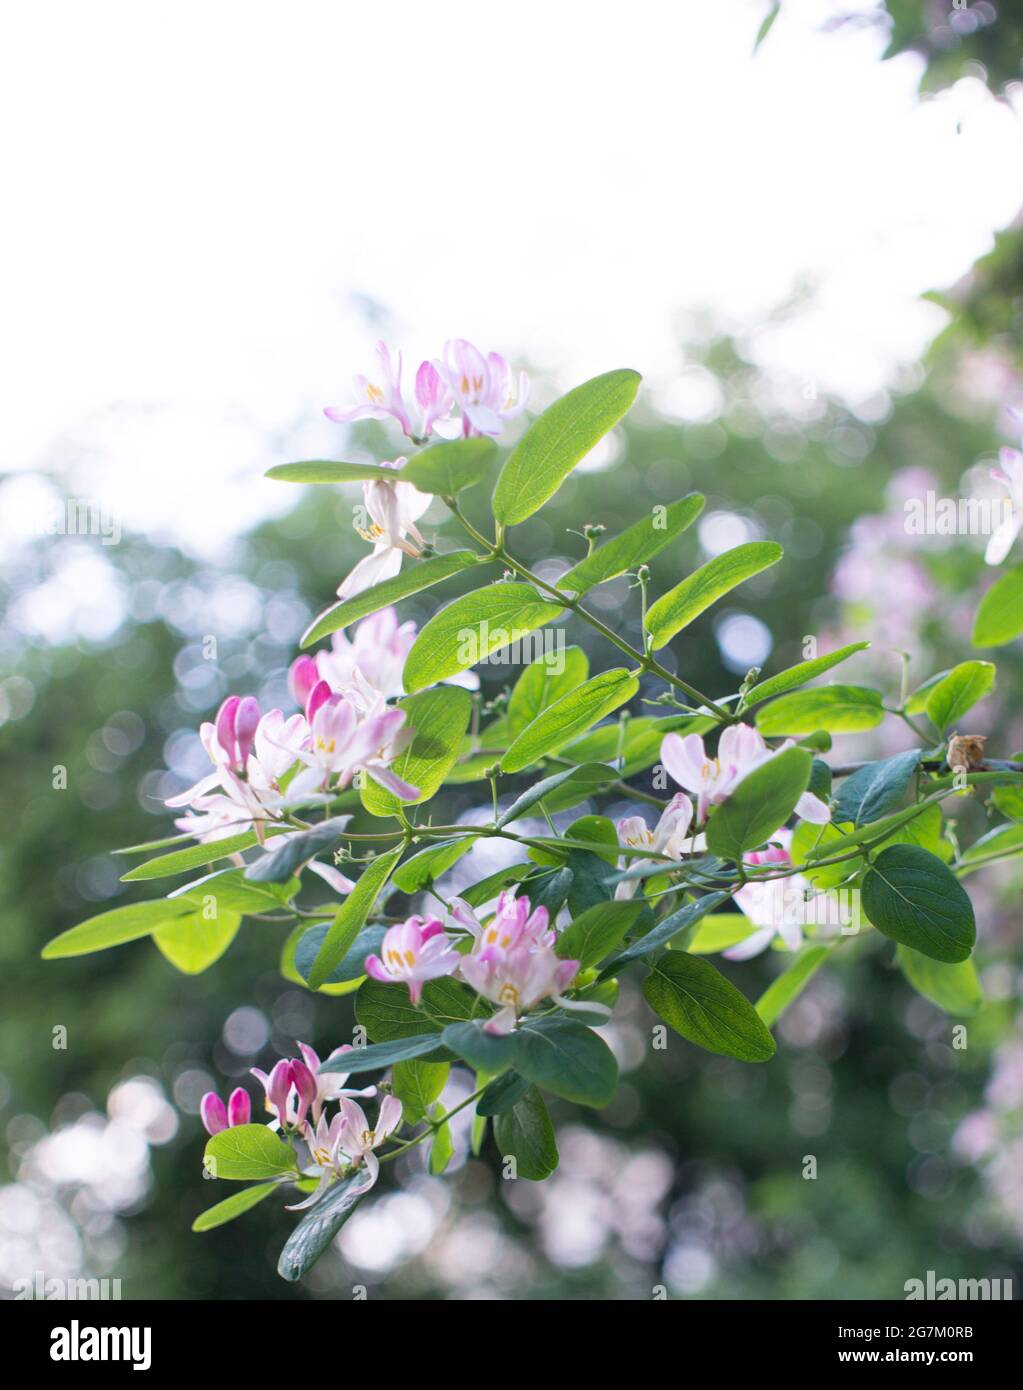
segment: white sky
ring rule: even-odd
[[[344,430],[321,419],[321,406],[349,402],[351,373],[366,367],[375,333],[357,303],[368,295],[393,312],[393,336],[413,363],[457,334],[552,370],[566,383],[611,366],[633,365],[661,387],[679,373],[678,322],[704,308],[753,340],[762,359],[856,398],[874,391],[923,350],[943,318],[917,295],[958,279],[1023,203],[1023,138],[1017,117],[972,81],[921,105],[915,58],[880,64],[881,31],[817,32],[847,2],[790,0],[758,56],[750,53],[766,0],[530,0],[499,6],[464,0],[358,6],[320,1],[41,2],[4,8],[0,22],[0,174],[7,204],[0,259],[0,470],[74,466],[75,486],[155,533],[190,537],[197,549],[292,500],[283,486],[260,480],[264,467],[288,457],[344,455]],[[757,336],[765,317],[806,279],[820,287],[814,309],[791,325]]]

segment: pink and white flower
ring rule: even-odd
[[[373,1097],[376,1093],[376,1086],[360,1089],[347,1088],[350,1073],[342,1070],[326,1072],[319,1072],[321,1062],[316,1050],[299,1040],[298,1045],[303,1061],[314,1079],[316,1092],[311,1102],[312,1124],[319,1125],[325,1103],[344,1097]],[[343,1044],[330,1054],[327,1062],[342,1061],[345,1055],[355,1050],[351,1044]]]
[[[1023,453],[1011,448],[1002,448],[999,455],[1001,467],[992,471],[992,476],[1007,488],[1011,505],[1011,512],[992,534],[985,551],[985,562],[990,565],[1000,564],[1006,557],[1023,527]]]
[[[461,977],[480,994],[501,1008],[485,1025],[485,1031],[498,1036],[512,1032],[520,1017],[546,997],[562,1007],[570,1010],[583,1008],[607,1014],[611,1011],[594,1004],[581,1004],[565,999],[563,994],[578,973],[580,961],[560,959],[555,952],[556,934],[550,927],[548,910],[541,906],[532,911],[528,897],[515,898],[508,891],[500,895],[496,913],[488,925],[481,924],[468,904],[459,899],[452,900],[453,916],[475,936],[472,952],[459,958]]]
[[[212,1136],[228,1128],[249,1124],[251,1117],[251,1105],[249,1096],[242,1087],[232,1090],[226,1106],[215,1092],[207,1092],[202,1098],[200,1109],[201,1120],[207,1132]]]
[[[375,548],[369,555],[361,559],[337,588],[339,598],[349,598],[399,573],[404,555],[419,558],[425,542],[415,524],[429,506],[432,498],[396,478],[393,483],[387,480],[374,480],[363,484],[364,505],[369,518],[369,525],[359,528],[359,534]],[[404,457],[379,465],[399,473],[407,461]]]
[[[354,1100],[342,1098],[337,1141],[339,1151],[346,1155],[352,1167],[365,1169],[365,1177],[353,1190],[364,1191],[373,1186],[379,1176],[379,1162],[374,1151],[381,1146],[400,1125],[402,1117],[402,1103],[394,1096],[388,1095],[381,1101],[375,1126],[371,1128],[364,1111]]]
[[[394,358],[388,345],[380,340],[375,349],[378,365],[375,382],[360,374],[354,378],[355,392],[359,404],[349,408],[326,407],[323,414],[336,423],[350,423],[364,419],[395,419],[407,435],[412,435],[410,420],[401,393],[402,356],[399,351]]]
[[[330,784],[338,790],[347,787],[356,773],[364,772],[404,801],[412,801],[419,795],[418,789],[396,775],[389,766],[411,739],[404,710],[390,709],[363,717],[352,700],[343,695],[332,693],[325,682],[320,682],[310,695],[308,703],[310,732],[306,746],[297,751],[297,756],[307,767],[294,778],[289,788],[290,795],[300,796]]]
[[[663,811],[656,826],[651,830],[642,817],[637,815],[621,819],[617,823],[619,842],[626,848],[648,850],[657,855],[664,855],[679,862],[685,853],[692,853],[705,846],[704,836],[689,836],[694,813],[692,802],[684,793],[678,793]],[[631,898],[636,891],[639,881],[626,879],[617,884],[615,896],[618,900]],[[631,859],[625,862],[625,868],[638,868],[653,862],[645,859]]]
[[[464,339],[453,339],[445,345],[443,360],[436,361],[434,365],[439,377],[447,386],[462,415],[462,431],[465,436],[500,434],[506,422],[521,415],[528,399],[529,383],[525,372],[520,373],[516,384],[508,362],[494,351],[485,357],[475,346]]]
[[[772,750],[755,728],[741,723],[726,728],[720,735],[717,756],[708,756],[700,735],[669,733],[661,744],[661,761],[672,778],[686,790],[697,796],[697,822],[704,823],[709,808],[727,800],[748,774],[795,744],[790,738]],[[830,808],[813,793],[805,792],[796,804],[795,815],[817,825],[830,821]]]
[[[443,924],[439,919],[413,916],[404,922],[390,928],[384,937],[380,955],[372,954],[365,959],[365,970],[369,976],[383,983],[407,983],[412,1004],[419,1004],[424,983],[435,978],[452,974],[458,968],[461,958],[445,933]]]

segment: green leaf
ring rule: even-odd
[[[515,1159],[516,1176],[532,1181],[543,1181],[557,1168],[559,1158],[554,1131],[543,1099],[534,1087],[529,1087],[524,1094],[509,1110],[500,1112],[496,1115],[494,1127],[495,1142],[502,1157]]]
[[[61,933],[46,944],[41,953],[43,959],[56,959],[86,954],[129,942],[152,934],[157,928],[194,911],[194,904],[187,901],[162,899],[116,908],[93,917]]]
[[[964,853],[962,857],[965,864],[977,867],[993,859],[1009,857],[1023,849],[1023,825],[1017,824],[999,825],[976,841]]]
[[[756,1012],[767,1027],[771,1027],[802,991],[830,953],[831,946],[809,944],[803,948],[789,966],[778,976],[761,996],[756,1005]]]
[[[496,1116],[512,1109],[530,1089],[530,1083],[523,1077],[513,1071],[506,1071],[489,1082],[476,1105],[476,1115],[486,1118]]]
[[[584,799],[595,785],[617,780],[618,775],[614,769],[602,763],[585,763],[555,774],[536,783],[525,791],[498,819],[497,828],[502,829],[511,824],[565,783],[578,782],[585,790]]]
[[[403,892],[410,895],[420,891],[433,882],[449,869],[472,847],[476,837],[470,833],[459,838],[435,842],[419,852],[400,865],[393,877],[394,884]]]
[[[204,1232],[220,1226],[236,1218],[256,1206],[273,1192],[280,1189],[280,1184],[276,1182],[269,1182],[237,1191],[197,1216],[191,1228],[193,1232]]]
[[[781,10],[780,0],[774,0],[759,27],[755,38],[753,52],[756,53],[767,38],[777,19]]]
[[[724,859],[740,860],[744,853],[762,844],[787,822],[808,784],[811,768],[811,754],[797,747],[791,747],[776,754],[746,775],[727,799],[710,812],[707,825],[707,845],[712,853]]]
[[[559,936],[556,946],[556,954],[563,959],[577,959],[584,970],[599,963],[615,948],[634,925],[644,907],[642,900],[622,900],[599,903],[580,914]]]
[[[450,1127],[444,1118],[446,1113],[443,1107],[439,1104],[432,1107],[430,1117],[436,1128],[430,1147],[428,1162],[428,1170],[432,1176],[442,1175],[454,1155],[454,1145]]]
[[[395,1039],[385,1042],[354,1048],[343,1054],[343,1068],[351,1075],[383,1069],[395,1063],[413,1059],[436,1053],[442,1058],[444,1054],[440,1047],[442,1035],[438,1030],[430,1033]],[[320,1074],[337,1070],[339,1065],[337,1059],[329,1059],[319,1067]]]
[[[432,617],[421,630],[406,660],[403,679],[406,691],[418,691],[466,670],[484,660],[488,655],[509,645],[558,616],[562,610],[559,604],[542,599],[531,586],[518,582],[502,581],[471,592],[455,600]]]
[[[756,716],[755,722],[762,735],[768,737],[809,734],[821,729],[834,733],[862,732],[871,729],[883,722],[884,714],[880,693],[864,686],[828,685],[783,696],[762,708]]]
[[[509,773],[519,771],[535,762],[545,754],[555,752],[613,710],[628,702],[636,693],[639,687],[638,679],[622,667],[601,673],[556,701],[540,714],[513,742],[501,761],[502,769]]]
[[[924,682],[906,699],[905,712],[911,716],[924,713],[926,710],[927,700],[932,690],[951,672],[948,668],[935,673]]]
[[[368,778],[363,778],[361,793],[363,805],[371,814],[381,817],[395,816],[403,804],[421,804],[435,795],[455,761],[472,712],[472,697],[469,691],[454,686],[423,691],[398,702],[398,707],[405,710],[407,727],[414,731],[411,743],[391,764],[392,772],[420,790],[418,795],[411,803],[404,803],[394,794]]]
[[[328,1247],[351,1214],[366,1189],[360,1186],[365,1180],[364,1174],[358,1170],[352,1177],[338,1182],[305,1214],[288,1239],[279,1257],[278,1272],[281,1277],[291,1282],[299,1280],[315,1263]]]
[[[343,843],[342,833],[352,818],[346,815],[325,820],[306,830],[292,832],[281,844],[246,867],[244,873],[247,881],[261,883],[282,883],[288,881],[308,861],[320,853],[331,853]]]
[[[558,489],[570,471],[619,421],[635,401],[641,378],[637,372],[626,369],[603,374],[573,389],[556,401],[533,422],[503,466],[493,497],[493,514],[502,526],[518,524],[536,512]]]
[[[558,588],[580,596],[597,585],[632,570],[654,557],[693,522],[703,510],[705,497],[695,492],[665,507],[655,507],[650,516],[644,518],[598,548],[559,578]]]
[[[620,852],[620,844],[616,824],[605,816],[590,814],[579,818],[566,828],[565,840],[587,843],[594,853],[605,859],[608,864],[616,866]]]
[[[882,851],[866,874],[862,887],[862,906],[870,922],[885,935],[938,961],[954,963],[968,959],[976,938],[975,919],[970,899],[953,873],[933,854],[912,845],[896,845]]]
[[[355,999],[355,1017],[374,1043],[435,1033],[449,1024],[486,1015],[489,1011],[476,994],[465,985],[449,978],[442,978],[425,983],[419,1007],[412,1005],[407,987],[397,984],[386,984],[368,979],[361,985]]]
[[[598,1035],[582,1024],[566,1018],[551,1017],[527,1022],[519,1029],[515,1069],[534,1084],[572,1102],[599,1108],[608,1104],[614,1095],[617,1082],[617,1065],[612,1053]]]
[[[683,933],[691,933],[701,919],[728,900],[729,893],[718,891],[706,895],[670,914],[646,933],[635,940],[601,971],[601,978],[607,978],[631,961],[648,955],[666,945]]]
[[[956,666],[936,685],[927,697],[926,712],[931,722],[943,733],[953,727],[970,708],[994,689],[997,668],[993,663],[981,661],[967,661]]]
[[[655,602],[646,614],[645,628],[651,634],[653,649],[659,649],[721,597],[741,583],[775,564],[782,558],[783,548],[775,542],[750,542],[716,556]]]
[[[993,791],[991,799],[996,808],[1009,819],[1016,821],[1023,821],[1023,786],[1000,786]]]
[[[899,964],[910,984],[921,994],[947,1013],[954,1016],[970,1016],[978,1012],[984,1002],[983,990],[973,961],[969,959],[955,963],[937,961],[901,943],[898,947]]]
[[[445,1028],[442,1037],[444,1045],[476,1070],[494,1076],[502,1072],[514,1063],[518,1046],[517,1034],[491,1035],[484,1031],[483,1024],[478,1021],[454,1023]]]
[[[180,917],[157,928],[153,934],[154,943],[169,962],[184,974],[199,974],[206,970],[224,954],[237,933],[242,921],[241,914],[221,910],[214,919],[207,919],[201,911]]]
[[[1023,632],[1023,565],[1018,565],[1006,571],[985,594],[978,608],[971,640],[977,647],[1001,646],[1013,640]]]
[[[850,823],[865,825],[878,820],[900,807],[922,756],[922,750],[914,749],[877,762],[868,763],[844,780],[834,808],[832,820],[836,824]]]
[[[869,647],[870,643],[865,640],[844,646],[829,654],[802,662],[777,674],[752,687],[747,693],[743,707],[748,709],[768,699],[805,684],[841,663],[856,653]]]
[[[209,1139],[206,1145],[204,1157],[204,1168],[210,1176],[219,1180],[260,1181],[293,1173],[296,1168],[296,1157],[291,1147],[280,1140],[267,1126],[260,1124],[247,1124],[226,1129]]]
[[[121,877],[123,882],[148,880],[180,874],[233,855],[256,845],[258,841],[254,831],[245,831],[209,843],[193,845],[181,850],[157,857],[134,867]],[[267,827],[267,836],[283,833],[291,827]]]
[[[607,880],[607,863],[600,855],[584,850],[572,849],[568,856],[567,865],[573,877],[568,890],[568,904],[571,915],[575,917],[593,907],[610,900],[612,896]]]
[[[311,989],[317,989],[326,981],[336,966],[343,960],[361,931],[380,891],[398,862],[402,850],[398,848],[376,858],[367,866],[340,908],[317,953],[309,972],[308,981]]]
[[[541,656],[527,666],[513,688],[508,705],[506,725],[509,741],[524,729],[546,708],[581,685],[589,675],[589,660],[582,648],[573,646],[555,654]]]
[[[485,560],[473,551],[460,550],[435,556],[410,564],[406,562],[399,574],[331,606],[318,616],[303,635],[301,645],[304,650],[323,638],[407,597],[431,587]]]
[[[365,974],[364,962],[368,955],[379,953],[387,928],[384,924],[373,924],[363,928],[358,934],[351,946],[336,966],[332,969],[323,982],[324,986],[339,984],[362,978]],[[303,930],[294,952],[294,965],[301,981],[306,984],[313,964],[330,929],[330,923],[321,923]]]
[[[413,1124],[419,1123],[426,1114],[429,1108],[440,1096],[447,1082],[450,1071],[450,1064],[446,1062],[429,1062],[420,1057],[396,1061],[392,1068],[392,1091],[403,1104],[403,1117],[406,1123]]]
[[[774,1055],[776,1046],[764,1022],[745,996],[706,960],[681,952],[671,952],[658,959],[643,985],[643,993],[654,1012],[686,1039],[712,1052],[747,1062],[764,1062]]]
[[[510,865],[498,870],[473,884],[462,892],[460,897],[472,907],[478,907],[495,897],[502,888],[513,882],[518,882],[530,876],[535,871],[535,865],[529,861]]]
[[[275,465],[264,474],[267,478],[301,484],[333,484],[354,482],[383,481],[394,484],[398,477],[395,470],[374,465],[322,460],[312,460]]]
[[[452,497],[480,482],[488,473],[497,454],[497,445],[493,439],[485,436],[437,443],[412,458],[401,470],[401,480],[413,484],[419,491],[445,497]]]
[[[709,913],[698,922],[687,944],[679,947],[694,955],[717,954],[746,939],[755,929],[750,921],[740,912]],[[669,942],[669,948],[675,949],[675,942]]]
[[[169,896],[173,899],[182,898],[202,909],[213,903],[217,911],[237,912],[242,914],[280,911],[298,891],[300,884],[296,877],[282,884],[257,884],[246,881],[244,869],[233,867],[216,870],[193,882],[176,888]]]

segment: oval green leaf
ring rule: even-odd
[[[762,844],[786,823],[808,785],[812,762],[810,753],[796,746],[778,753],[746,775],[727,799],[710,812],[707,827],[707,844],[710,852],[724,859],[739,860],[744,853]]]
[[[748,691],[743,706],[748,709],[768,699],[808,683],[860,651],[867,649],[871,644],[866,641],[860,641],[842,647],[831,653],[795,665],[757,684]]]
[[[480,482],[489,471],[497,453],[496,442],[491,438],[485,436],[441,442],[434,445],[413,457],[401,470],[401,481],[412,483],[419,491],[445,497],[452,497]]]
[[[964,714],[994,689],[997,669],[993,663],[975,660],[961,663],[952,669],[929,693],[926,704],[926,713],[931,722],[943,733],[951,729]]]
[[[741,583],[775,564],[783,557],[783,548],[775,542],[750,542],[716,556],[655,602],[646,614],[645,628],[651,634],[653,649],[659,649],[721,597]]]
[[[559,1157],[554,1131],[545,1103],[535,1087],[529,1087],[510,1109],[497,1113],[494,1124],[494,1141],[502,1157],[515,1159],[515,1176],[532,1181],[543,1181],[558,1167]]]
[[[498,522],[506,526],[520,523],[537,511],[558,489],[570,471],[618,422],[634,402],[641,379],[638,373],[629,368],[604,373],[575,388],[557,400],[533,422],[503,466],[493,497],[493,513]]]
[[[404,670],[404,686],[410,692],[419,691],[470,668],[492,653],[516,641],[555,618],[562,610],[560,605],[541,599],[533,588],[523,583],[503,581],[459,597],[431,618],[420,632],[407,658]]]
[[[1023,564],[1006,571],[985,594],[978,608],[971,640],[974,646],[984,647],[1005,645],[1023,633]]]
[[[843,685],[829,685],[782,696],[762,708],[756,716],[755,722],[761,733],[767,737],[811,734],[818,730],[825,730],[831,733],[849,733],[869,730],[883,722],[884,712],[880,693],[867,687]]]
[[[633,698],[639,687],[638,679],[622,667],[601,673],[553,703],[517,736],[501,760],[502,770],[508,773],[519,771],[535,762],[545,754],[555,752],[601,719]]]
[[[775,1054],[776,1045],[766,1025],[747,998],[706,960],[680,952],[671,952],[658,959],[643,985],[643,993],[654,1012],[687,1040],[709,1051],[745,1062],[764,1062]]]
[[[951,870],[934,855],[914,845],[896,845],[882,851],[867,873],[862,884],[862,907],[873,926],[888,937],[933,959],[953,964],[968,959],[976,939],[974,912],[969,897]]]
[[[207,1174],[218,1180],[259,1181],[289,1174],[296,1169],[296,1157],[291,1147],[280,1140],[266,1125],[248,1124],[229,1128],[210,1138],[206,1145],[204,1157],[204,1167]]]

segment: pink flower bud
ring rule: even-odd
[[[200,1108],[200,1114],[203,1125],[209,1134],[213,1136],[228,1128],[229,1123],[227,1110],[222,1100],[213,1092],[207,1092],[202,1098]]]
[[[247,1092],[239,1086],[230,1095],[227,1107],[227,1122],[230,1127],[249,1124],[251,1117],[251,1103]]]
[[[309,694],[306,707],[306,719],[311,724],[316,713],[323,705],[329,701],[333,692],[327,681],[319,680]]]
[[[288,677],[289,687],[296,704],[303,710],[307,704],[310,694],[320,679],[316,659],[307,654],[302,654],[291,664]]]

